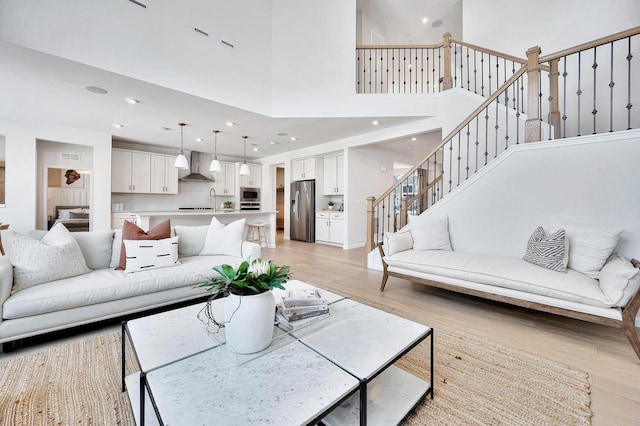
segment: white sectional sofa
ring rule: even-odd
[[[568,251],[565,262],[569,266],[561,272],[548,269],[516,257],[456,251],[451,247],[447,220],[424,217],[418,227],[414,221],[402,232],[386,235],[384,244],[379,246],[384,271],[380,291],[384,290],[389,277],[398,277],[432,286],[511,304],[622,328],[638,357],[640,358],[640,346],[636,326],[640,326],[636,319],[640,304],[640,262],[626,260],[621,254],[611,253],[618,239],[596,230],[596,237],[602,237],[602,244],[610,246],[598,252],[601,247],[587,249],[587,256],[604,257],[592,271],[581,267],[580,261],[594,262],[593,258],[588,259],[569,256],[573,237],[574,252],[577,257],[591,242],[577,234],[581,228],[567,225]],[[571,259],[581,272],[572,269]]]
[[[262,254],[259,244],[243,241],[238,244],[241,249],[240,255],[201,255],[209,226],[190,227],[178,226],[171,232],[178,237],[178,262],[172,266],[130,273],[114,269],[119,260],[122,236],[122,230],[70,233],[78,243],[88,268],[86,273],[41,283],[17,290],[14,281],[14,267],[11,261],[11,241],[8,242],[7,255],[0,257],[0,341],[5,349],[9,349],[12,342],[28,337],[170,305],[207,297],[207,292],[196,287],[216,273],[211,268],[223,264],[235,264],[248,257],[257,258]],[[45,230],[29,233],[37,239],[44,237]]]

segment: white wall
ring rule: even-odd
[[[92,147],[94,158],[101,159],[93,164],[91,184],[93,225],[94,230],[110,229],[111,151],[111,135],[74,129],[34,123],[20,123],[0,120],[0,134],[4,135],[6,148],[6,207],[0,209],[1,221],[10,224],[10,229],[19,232],[25,232],[36,227],[38,189],[45,184],[39,180],[37,140],[55,141],[75,145]],[[74,168],[72,164],[60,163],[57,166]]]
[[[640,129],[559,141],[533,143],[514,147],[466,182],[424,214],[448,216],[453,249],[459,251],[504,255],[520,257],[524,255],[528,238],[538,225],[548,226],[552,215],[581,223],[607,227],[624,227],[617,250],[629,258],[638,256],[640,252],[640,199],[637,195],[638,171],[637,160],[640,156]]]
[[[615,0],[606,2],[577,0],[541,0],[534,2],[522,0],[492,0],[489,8],[486,0],[464,0],[462,9],[464,41],[501,52],[524,58],[527,49],[537,45],[541,47],[543,55],[548,54],[640,25],[640,3],[636,0]]]

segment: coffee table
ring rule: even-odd
[[[319,289],[330,304],[332,316],[302,329],[287,333],[274,326],[274,339],[269,348],[257,354],[237,355],[224,345],[224,329],[214,334],[197,317],[204,303],[140,318],[123,323],[123,392],[126,384],[136,422],[140,424],[315,424],[321,421],[327,425],[360,424],[398,424],[429,394],[433,399],[433,330],[427,327]],[[401,357],[429,337],[431,350],[431,381],[426,382],[392,365]],[[124,351],[127,341],[131,343],[141,371],[124,378]],[[223,318],[223,300],[211,304],[215,318]],[[289,281],[286,288],[315,288],[299,281]],[[284,292],[274,291],[277,301]]]

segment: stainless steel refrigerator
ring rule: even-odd
[[[309,242],[315,242],[315,180],[310,180],[306,181],[291,182],[290,239],[295,240]]]

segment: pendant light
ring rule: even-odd
[[[175,168],[182,169],[188,169],[189,165],[187,160],[184,154],[183,147],[183,129],[186,124],[184,123],[178,123],[178,124],[181,128],[181,149],[180,154],[176,159],[174,165]]]
[[[209,171],[214,172],[220,172],[221,170],[221,164],[219,160],[217,158],[217,139],[219,131],[220,130],[213,130],[214,136],[215,134],[214,145],[214,155],[212,160],[210,164]]]
[[[249,167],[246,163],[246,144],[247,136],[243,136],[244,144],[243,164],[241,166],[239,171],[239,175],[243,176],[247,176],[250,175],[250,171]]]

